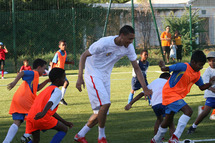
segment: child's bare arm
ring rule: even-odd
[[[138,94],[130,103],[125,106],[125,110],[129,110],[136,101],[137,101],[144,96],[144,93],[142,92]]]
[[[200,86],[199,87],[200,90],[205,90],[211,87],[211,86],[213,82],[214,80],[215,82],[215,76],[214,76],[210,78],[209,83],[205,83],[204,85]]]
[[[69,122],[68,122],[61,117],[61,116],[56,113],[52,116],[54,117],[59,121],[61,122],[70,128],[74,127],[73,126],[73,123]]]
[[[52,107],[53,103],[52,101],[49,101],[44,108],[42,112],[37,113],[34,118],[36,120],[43,118],[51,107]]]
[[[51,70],[53,67],[54,63],[52,62],[50,62],[50,64]]]
[[[161,71],[169,71],[169,67],[167,67],[165,66],[165,62],[164,61],[160,61],[159,64],[160,69],[161,67]]]
[[[8,51],[6,47],[7,46],[4,46],[5,52],[8,53]]]
[[[46,79],[45,81],[40,84],[39,85],[39,86],[37,91],[41,90],[49,81],[50,83],[50,79]]]
[[[213,87],[209,87],[208,90],[211,90],[214,94],[215,92],[215,88]]]
[[[17,76],[14,81],[7,85],[8,90],[11,90],[17,83],[24,75],[24,71],[20,72]]]

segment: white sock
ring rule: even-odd
[[[193,128],[197,128],[197,124],[196,126],[194,122],[192,126]]]
[[[103,137],[106,138],[105,131],[105,127],[103,128],[98,127],[99,131],[99,135],[98,139],[102,139]]]
[[[62,98],[60,99],[63,99],[65,95],[66,89],[67,88],[62,87],[61,91],[62,93]]]
[[[90,131],[91,128],[88,127],[87,124],[78,132],[78,136],[81,137],[85,137],[86,133]]]
[[[23,136],[27,138],[31,136],[31,134],[27,134],[25,132]]]
[[[174,133],[178,138],[178,140],[181,136],[181,135],[183,132],[187,124],[190,119],[190,117],[184,114],[179,118],[178,122],[177,127]]]
[[[10,127],[6,136],[3,142],[4,143],[8,143],[12,142],[12,141],[18,130],[18,126],[17,125],[13,123]]]
[[[161,142],[161,141],[168,129],[169,128],[163,128],[160,126],[156,135],[153,137],[156,142]]]

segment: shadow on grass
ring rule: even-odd
[[[191,94],[187,95],[187,97],[192,96],[199,96],[203,97],[205,95],[201,94]]]

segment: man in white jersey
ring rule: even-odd
[[[110,76],[115,63],[123,56],[127,56],[129,59],[143,88],[145,95],[148,96],[153,92],[148,89],[146,85],[145,80],[139,67],[136,61],[137,57],[132,43],[135,37],[134,30],[131,26],[125,25],[120,30],[119,35],[113,36],[104,37],[93,43],[81,56],[79,64],[79,70],[78,79],[76,85],[76,87],[81,93],[82,89],[81,85],[85,86],[83,78],[83,70],[85,65],[85,72],[84,77],[86,84],[88,92],[89,99],[94,113],[92,115],[89,119],[86,125],[75,135],[74,140],[83,143],[87,143],[85,138],[85,134],[94,126],[98,123],[99,129],[98,143],[107,143],[105,132],[105,128],[106,116],[108,112],[111,103],[110,100]]]

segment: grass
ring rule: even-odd
[[[153,129],[154,123],[156,118],[151,108],[146,101],[142,100],[134,104],[132,109],[128,111],[124,111],[124,107],[127,103],[127,99],[130,91],[131,73],[132,70],[130,66],[125,66],[118,68],[114,68],[111,77],[111,102],[110,113],[108,116],[106,124],[106,134],[107,138],[110,143],[134,143],[139,142],[148,143],[153,136]],[[65,96],[65,100],[69,103],[67,106],[61,105],[59,107],[57,113],[67,120],[73,122],[74,126],[66,135],[62,142],[65,143],[74,143],[73,138],[76,133],[83,127],[92,113],[91,107],[89,101],[86,88],[81,93],[75,88],[75,84],[77,79],[77,70],[71,70],[67,72],[67,77],[70,83]],[[208,117],[200,124],[195,134],[191,135],[187,135],[186,132],[189,127],[194,121],[197,115],[197,110],[199,105],[204,105],[205,100],[203,97],[204,92],[200,91],[197,86],[194,85],[185,100],[192,108],[194,112],[184,132],[181,137],[181,140],[188,139],[207,139],[214,138],[213,130],[214,132],[215,121],[211,121]],[[7,74],[4,80],[0,80],[0,94],[1,98],[0,103],[1,110],[0,111],[0,142],[2,142],[7,133],[8,129],[13,122],[12,117],[8,113],[12,97],[18,86],[17,86],[9,92],[6,88],[6,85],[12,81],[13,81],[16,74]],[[160,73],[159,74],[160,69],[156,66],[150,66],[148,72],[147,76],[149,83],[159,77]],[[86,136],[89,143],[96,143],[98,135],[98,129],[96,125]],[[41,143],[45,143],[49,142],[57,131],[51,130],[45,132],[41,132]],[[20,142],[20,138],[24,132],[25,128],[25,123],[23,123],[19,129],[12,143],[16,143]],[[177,114],[176,113],[174,121],[177,124],[179,118],[182,113],[181,112]],[[48,77],[41,77],[40,82],[46,79]],[[166,141],[169,137],[168,132],[165,137]],[[209,66],[206,63],[205,68]],[[200,72],[204,73],[205,69]],[[137,93],[141,92],[140,89]],[[20,84],[21,82],[17,83]]]

